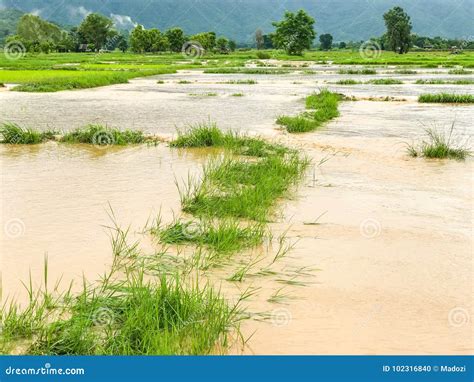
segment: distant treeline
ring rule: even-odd
[[[277,28],[275,33],[265,34],[259,29],[255,32],[254,43],[244,45],[228,39],[211,31],[199,33],[194,35],[186,35],[182,28],[176,27],[162,32],[156,28],[146,29],[138,24],[131,32],[116,30],[111,19],[99,14],[89,14],[79,25],[65,29],[57,25],[30,14],[24,14],[19,20],[16,27],[16,34],[12,34],[11,26],[3,31],[5,38],[4,44],[15,42],[20,43],[30,52],[74,52],[107,50],[112,51],[118,49],[124,52],[128,50],[138,53],[176,51],[181,51],[186,42],[192,41],[207,52],[224,53],[233,51],[237,48],[251,48],[264,49],[283,48],[288,50],[289,45],[284,39],[293,41],[278,30],[285,30],[285,24],[292,21],[291,16],[295,17],[295,29],[304,22],[312,28],[313,21],[303,11],[299,11],[303,13],[285,15],[286,20],[274,24]],[[440,37],[426,37],[408,33],[407,37],[405,52],[410,48],[428,50],[465,49],[474,49],[474,41],[459,39],[447,39]],[[358,49],[364,41],[333,42],[333,38],[329,33],[319,35],[319,44],[314,44],[314,36],[307,36],[305,41],[294,49],[296,53],[300,53],[304,49],[311,47],[323,50],[340,49]],[[384,50],[394,50],[387,33],[380,37],[370,39]],[[301,21],[298,17],[306,18]]]

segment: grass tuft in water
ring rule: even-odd
[[[104,275],[97,285],[89,285],[85,280],[82,292],[76,295],[71,294],[71,287],[64,293],[54,297],[46,288],[34,293],[31,278],[28,290],[30,301],[24,310],[13,302],[3,305],[0,311],[1,317],[0,349],[5,353],[12,351],[18,343],[22,344],[23,353],[29,355],[177,355],[188,354],[195,355],[224,353],[228,346],[230,334],[239,334],[238,324],[241,318],[240,303],[244,296],[234,305],[230,305],[208,285],[200,286],[198,282],[188,282],[178,277],[161,275],[151,280],[147,275],[147,267],[140,261],[136,246],[125,244],[126,233],[118,231],[113,240],[114,261],[110,272]]]
[[[185,190],[180,190],[182,209],[186,212],[199,216],[228,217],[241,218],[259,221],[266,221],[277,199],[286,195],[291,187],[302,177],[308,165],[308,160],[299,158],[295,153],[282,156],[273,155],[254,160],[240,160],[232,158],[211,161],[205,166],[203,179],[201,183],[189,182]]]
[[[209,123],[201,123],[194,125],[183,131],[178,131],[178,137],[170,143],[170,147],[185,148],[215,147],[228,149],[236,154],[249,156],[262,157],[273,155],[282,155],[291,151],[287,148],[278,144],[269,143],[258,137],[251,137],[232,132],[222,132],[215,123],[207,122]]]
[[[70,143],[77,143],[92,144],[100,146],[118,145],[121,146],[133,144],[139,144],[145,142],[146,138],[141,131],[129,130],[122,130],[111,128],[98,124],[91,124],[84,127],[67,133],[61,138],[61,142]]]
[[[474,84],[474,80],[467,79],[451,80],[430,79],[420,79],[415,82],[417,84],[436,85],[441,84],[462,85],[469,85]]]
[[[387,78],[383,79],[374,79],[369,81],[368,83],[376,85],[390,85],[403,84],[403,81],[395,79]]]
[[[43,132],[39,131],[29,128],[24,128],[14,123],[4,123],[0,128],[0,143],[7,144],[38,144],[50,139],[54,139],[55,132],[50,130]]]
[[[377,74],[376,70],[374,69],[369,69],[365,68],[367,69],[342,69],[338,71],[339,74],[343,74],[360,75],[373,75]]]
[[[307,132],[315,130],[321,126],[326,122],[339,116],[338,107],[341,97],[339,94],[333,93],[325,89],[324,89],[319,92],[311,95],[306,98],[306,109],[311,110],[303,113],[297,116],[280,116],[276,122],[280,125],[285,126],[288,132],[293,133]]]
[[[353,85],[362,84],[362,82],[356,80],[350,79],[341,79],[343,80],[339,80],[334,84],[343,85]]]
[[[158,223],[151,231],[152,234],[159,238],[160,242],[167,244],[192,244],[206,247],[220,253],[230,253],[259,245],[263,242],[263,238],[265,234],[265,227],[260,223],[252,223],[244,226],[236,219],[222,219],[224,220],[213,221],[207,220],[193,221],[177,220],[166,226],[162,227]]]
[[[474,103],[474,95],[466,94],[458,94],[442,93],[437,94],[423,94],[418,97],[418,102],[423,103]]]
[[[447,133],[441,132],[432,128],[426,129],[427,139],[423,141],[417,146],[413,144],[408,145],[407,150],[409,155],[413,157],[419,157],[443,159],[447,159],[464,160],[471,155],[471,150],[469,149],[467,144],[460,143],[460,139],[454,133],[454,123]]]

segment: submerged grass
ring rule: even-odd
[[[199,216],[228,217],[240,218],[266,222],[277,199],[286,195],[292,185],[296,184],[303,174],[308,165],[308,161],[299,157],[294,153],[282,156],[272,155],[255,160],[242,160],[231,158],[211,161],[205,166],[202,182],[190,182],[184,190],[180,190],[182,207],[183,211]]]
[[[137,144],[145,142],[146,138],[141,131],[131,130],[121,130],[112,128],[98,124],[90,124],[83,128],[77,129],[71,132],[66,133],[61,139],[61,142],[70,143],[79,143],[92,144],[101,146],[116,145],[122,146],[132,144]]]
[[[454,133],[454,122],[447,133],[439,131],[433,128],[426,129],[427,136],[427,140],[423,140],[419,145],[412,144],[407,147],[408,154],[414,157],[419,157],[443,159],[449,159],[462,160],[471,155],[471,151],[466,143],[460,143],[460,139]]]
[[[374,79],[367,82],[375,85],[388,85],[403,84],[403,81],[395,79],[387,78],[383,79]]]
[[[373,75],[377,74],[376,70],[374,69],[370,69],[364,68],[366,69],[341,69],[337,72],[340,74],[363,75]]]
[[[71,285],[67,291],[56,296],[47,290],[47,266],[45,266],[45,288],[34,293],[31,279],[28,287],[29,303],[23,310],[15,302],[5,303],[0,309],[2,329],[0,336],[0,348],[4,354],[12,351],[17,343],[21,343],[24,349],[23,353],[30,355],[148,355],[213,354],[226,352],[230,334],[239,333],[238,324],[241,318],[240,300],[232,307],[208,285],[200,287],[197,282],[186,282],[179,277],[162,275],[155,279],[149,280],[146,266],[141,262],[135,245],[130,246],[125,243],[126,233],[118,231],[113,241],[114,262],[111,271],[104,275],[98,284],[91,286],[84,280],[82,291],[76,295],[71,294]]]
[[[417,84],[435,85],[440,84],[465,85],[469,85],[474,84],[474,80],[467,79],[451,80],[431,79],[420,79],[415,82]]]
[[[25,128],[18,125],[14,123],[4,123],[0,128],[0,143],[7,144],[38,144],[52,138],[55,133],[54,131],[49,131],[43,132],[39,131],[29,128]]]
[[[339,94],[333,93],[323,88],[319,93],[310,95],[306,99],[306,109],[311,110],[303,113],[297,116],[281,116],[276,120],[277,124],[285,126],[288,132],[293,133],[306,132],[315,130],[328,121],[339,116],[338,107],[341,97]]]
[[[353,85],[362,84],[362,82],[356,80],[350,79],[341,79],[343,80],[339,80],[334,84],[343,85]]]
[[[160,220],[151,231],[162,243],[169,244],[192,244],[206,247],[220,253],[230,253],[259,245],[263,242],[263,238],[265,233],[265,227],[260,223],[254,223],[244,226],[236,219],[225,219],[216,221],[206,220],[194,221],[176,220],[168,225],[162,227]]]
[[[423,103],[474,103],[474,95],[466,94],[458,94],[442,93],[437,94],[423,94],[418,97],[418,102]]]
[[[170,143],[170,147],[183,148],[216,147],[227,149],[238,155],[261,157],[272,155],[282,155],[291,151],[291,150],[280,144],[269,143],[262,139],[257,137],[251,137],[232,132],[222,132],[215,123],[210,123],[197,124],[184,131],[178,131],[178,137]]]

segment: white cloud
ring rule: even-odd
[[[84,18],[91,13],[93,12],[89,10],[82,6],[76,7],[69,6],[68,11],[70,16],[74,18]]]
[[[41,16],[42,10],[40,9],[34,9],[29,12],[29,13],[36,16]]]
[[[110,16],[116,28],[121,29],[131,29],[137,26],[138,24],[132,20],[130,16],[124,15],[120,15],[111,13]]]

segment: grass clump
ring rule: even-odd
[[[180,80],[176,83],[181,84],[190,84],[193,82],[186,80]]]
[[[335,84],[342,85],[354,85],[361,84],[362,82],[351,79],[342,79],[344,80],[340,80],[336,82],[335,83]]]
[[[129,130],[122,130],[111,128],[98,124],[90,124],[83,128],[77,129],[71,132],[66,133],[61,139],[61,142],[70,143],[77,143],[92,144],[100,146],[104,146],[117,145],[122,146],[142,143],[147,140],[141,131]]]
[[[161,227],[160,221],[151,231],[162,243],[169,244],[192,244],[200,246],[205,246],[219,253],[228,253],[237,251],[256,246],[261,244],[265,233],[265,229],[263,225],[259,223],[248,224],[247,226],[242,226],[237,219],[226,219],[217,221],[202,220],[198,222],[194,221],[190,221],[176,220],[167,226]]]
[[[296,154],[282,156],[274,155],[264,157],[259,160],[241,160],[230,158],[212,161],[205,167],[202,182],[195,184],[190,183],[184,191],[180,190],[182,207],[183,211],[199,216],[228,217],[241,218],[259,221],[266,221],[277,198],[283,197],[292,185],[296,183],[302,176],[308,164],[307,160],[299,158]]]
[[[277,124],[285,126],[288,132],[293,133],[313,131],[318,128],[324,123],[339,116],[338,105],[341,99],[340,95],[324,89],[320,91],[320,93],[310,95],[306,99],[306,109],[312,110],[303,113],[297,116],[280,116],[277,120]]]
[[[471,155],[471,152],[467,145],[460,144],[458,139],[453,135],[454,129],[454,123],[447,134],[438,131],[434,129],[426,129],[428,139],[421,142],[421,145],[415,146],[414,144],[408,145],[408,153],[413,157],[419,157],[443,159],[449,159],[462,160]]]
[[[430,79],[419,79],[414,83],[418,84],[435,85],[442,84],[463,85],[469,85],[474,84],[474,80],[467,79],[453,80]]]
[[[251,137],[232,132],[222,132],[215,123],[204,123],[195,125],[184,131],[178,131],[178,137],[170,143],[170,147],[183,148],[216,147],[227,149],[236,154],[241,155],[259,157],[264,157],[272,155],[283,155],[292,151],[287,148],[278,144],[269,143],[257,137]]]
[[[7,144],[38,144],[43,142],[49,139],[53,139],[56,133],[52,131],[41,132],[30,128],[24,128],[14,123],[4,123],[0,128],[0,143]]]
[[[376,70],[374,69],[370,69],[364,68],[366,69],[341,69],[337,72],[340,74],[360,75],[373,75],[377,74]]]
[[[418,97],[418,102],[423,103],[474,103],[474,95],[466,94],[458,94],[442,93],[437,94],[423,94]]]
[[[287,74],[291,72],[289,70],[276,68],[272,69],[266,68],[230,68],[222,67],[220,68],[213,68],[205,69],[203,73],[214,74],[272,74],[276,75],[281,74]]]
[[[230,95],[233,97],[242,97],[245,95],[242,93],[234,93]]]
[[[246,84],[251,85],[259,83],[255,80],[251,79],[242,79],[240,80],[230,80],[224,83],[227,84],[237,84],[241,85]]]
[[[91,285],[84,281],[83,291],[73,295],[70,289],[57,297],[48,291],[46,275],[44,289],[34,293],[31,280],[28,289],[30,302],[23,310],[13,303],[3,305],[0,310],[2,329],[0,336],[0,348],[3,354],[9,352],[20,342],[25,355],[197,355],[222,353],[226,351],[230,333],[238,332],[238,324],[241,314],[238,304],[231,306],[208,285],[202,287],[196,282],[188,282],[178,276],[160,275],[155,278],[146,277],[149,269],[138,255],[136,246],[125,244],[122,230],[113,240],[114,250],[114,260],[111,271],[106,273],[97,284]]]
[[[399,69],[401,70],[396,70],[395,72],[396,74],[413,75],[419,73],[415,70],[405,69]]]
[[[462,68],[460,69],[455,69],[449,70],[448,74],[457,75],[465,75],[472,74],[473,72],[469,70],[466,70]]]
[[[379,85],[390,85],[403,84],[403,81],[395,79],[387,78],[385,79],[374,79],[369,81],[370,84]]]

